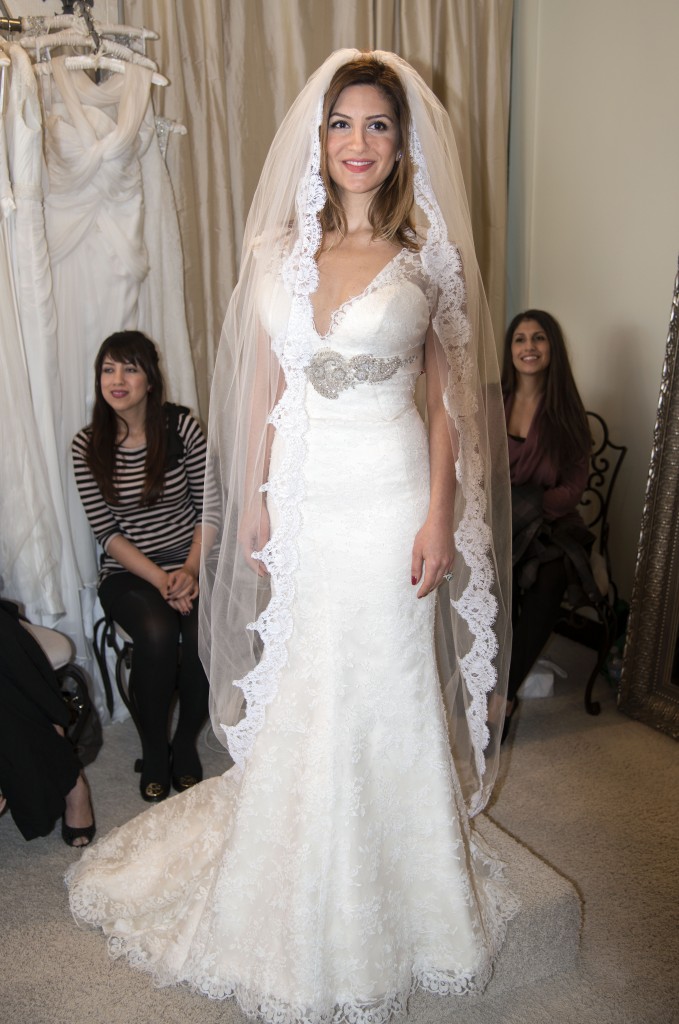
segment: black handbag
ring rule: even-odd
[[[103,733],[100,719],[83,679],[74,674],[66,674],[59,681],[62,696],[69,710],[70,721],[65,731],[83,767],[93,762],[103,744]]]
[[[37,689],[35,695],[50,719],[63,727],[65,734],[72,744],[82,765],[90,764],[96,757],[103,743],[102,727],[96,709],[92,703],[84,673],[78,666],[69,663],[55,672],[42,647],[31,633],[19,623],[28,621],[22,614],[18,605],[12,601],[0,599],[0,608],[5,615],[3,628],[20,631],[14,633],[27,659],[25,672],[19,675],[28,683],[28,671]],[[66,713],[60,713],[58,703],[53,703],[58,693],[66,706]]]

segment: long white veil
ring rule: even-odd
[[[315,256],[320,240],[319,212],[326,201],[320,170],[319,128],[324,94],[337,68],[361,55],[348,48],[332,54],[311,77],[283,121],[269,151],[247,221],[240,276],[227,312],[211,390],[201,595],[201,653],[210,679],[212,719],[216,734],[228,747],[237,766],[245,763],[285,664],[292,620],[306,430],[305,391],[307,385],[309,297],[318,284]],[[496,774],[510,649],[509,608],[511,553],[510,506],[504,416],[494,338],[473,243],[471,223],[460,164],[448,114],[415,70],[396,55],[377,51],[374,56],[395,69],[406,88],[412,118],[409,157],[414,165],[416,213],[423,265],[437,287],[438,303],[432,322],[439,343],[439,370],[452,439],[458,453],[455,529],[457,555],[452,583],[441,588],[437,605],[437,655],[454,759],[471,816],[484,807]],[[267,490],[274,490],[281,521],[260,556],[271,577],[258,575],[242,544],[244,522],[259,521]],[[265,329],[271,274],[275,273],[290,297],[288,321],[270,338]],[[285,433],[286,458],[275,479],[267,479],[267,437],[274,429]]]

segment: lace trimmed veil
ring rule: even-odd
[[[291,628],[303,488],[302,469],[306,452],[305,369],[311,357],[311,298],[318,281],[315,257],[321,238],[318,215],[326,200],[320,169],[319,128],[324,95],[337,68],[361,55],[349,48],[333,53],[308,81],[285,118],[272,143],[247,220],[239,279],[228,307],[211,389],[201,582],[200,651],[210,679],[212,724],[240,768],[247,760],[286,661]],[[413,120],[408,150],[414,168],[416,215],[423,267],[436,287],[438,299],[433,319],[440,376],[452,442],[458,454],[455,520],[456,559],[452,582],[441,587],[437,604],[436,648],[452,751],[470,816],[483,809],[496,776],[510,646],[509,615],[511,552],[509,486],[503,405],[493,332],[475,254],[464,181],[448,114],[415,70],[398,56],[379,51],[374,56],[395,68],[405,87]],[[281,520],[267,544],[252,559],[251,526],[266,515],[266,491],[274,494]],[[289,316],[272,337],[264,331],[274,278],[289,296]],[[276,477],[266,478],[272,431],[285,434],[285,459]],[[256,573],[257,562],[267,568],[268,576]]]

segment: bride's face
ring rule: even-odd
[[[392,104],[382,91],[371,85],[352,85],[341,92],[329,117],[327,137],[327,166],[329,175],[342,193],[361,195],[374,193],[390,174],[396,161],[400,142],[400,130]]]

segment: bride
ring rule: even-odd
[[[489,795],[496,769],[507,677],[508,486],[502,403],[490,323],[474,252],[464,187],[448,117],[415,70],[393,54],[344,50],[333,54],[308,82],[278,131],[265,165],[246,228],[241,275],[229,306],[212,388],[201,588],[203,657],[210,675],[212,723],[236,762],[231,770],[153,808],[93,845],[66,876],[75,918],[103,928],[111,952],[150,972],[159,984],[185,983],[214,998],[235,997],[243,1010],[271,1022],[385,1022],[418,986],[446,996],[483,990],[516,905],[503,880],[501,866],[471,825]]]

